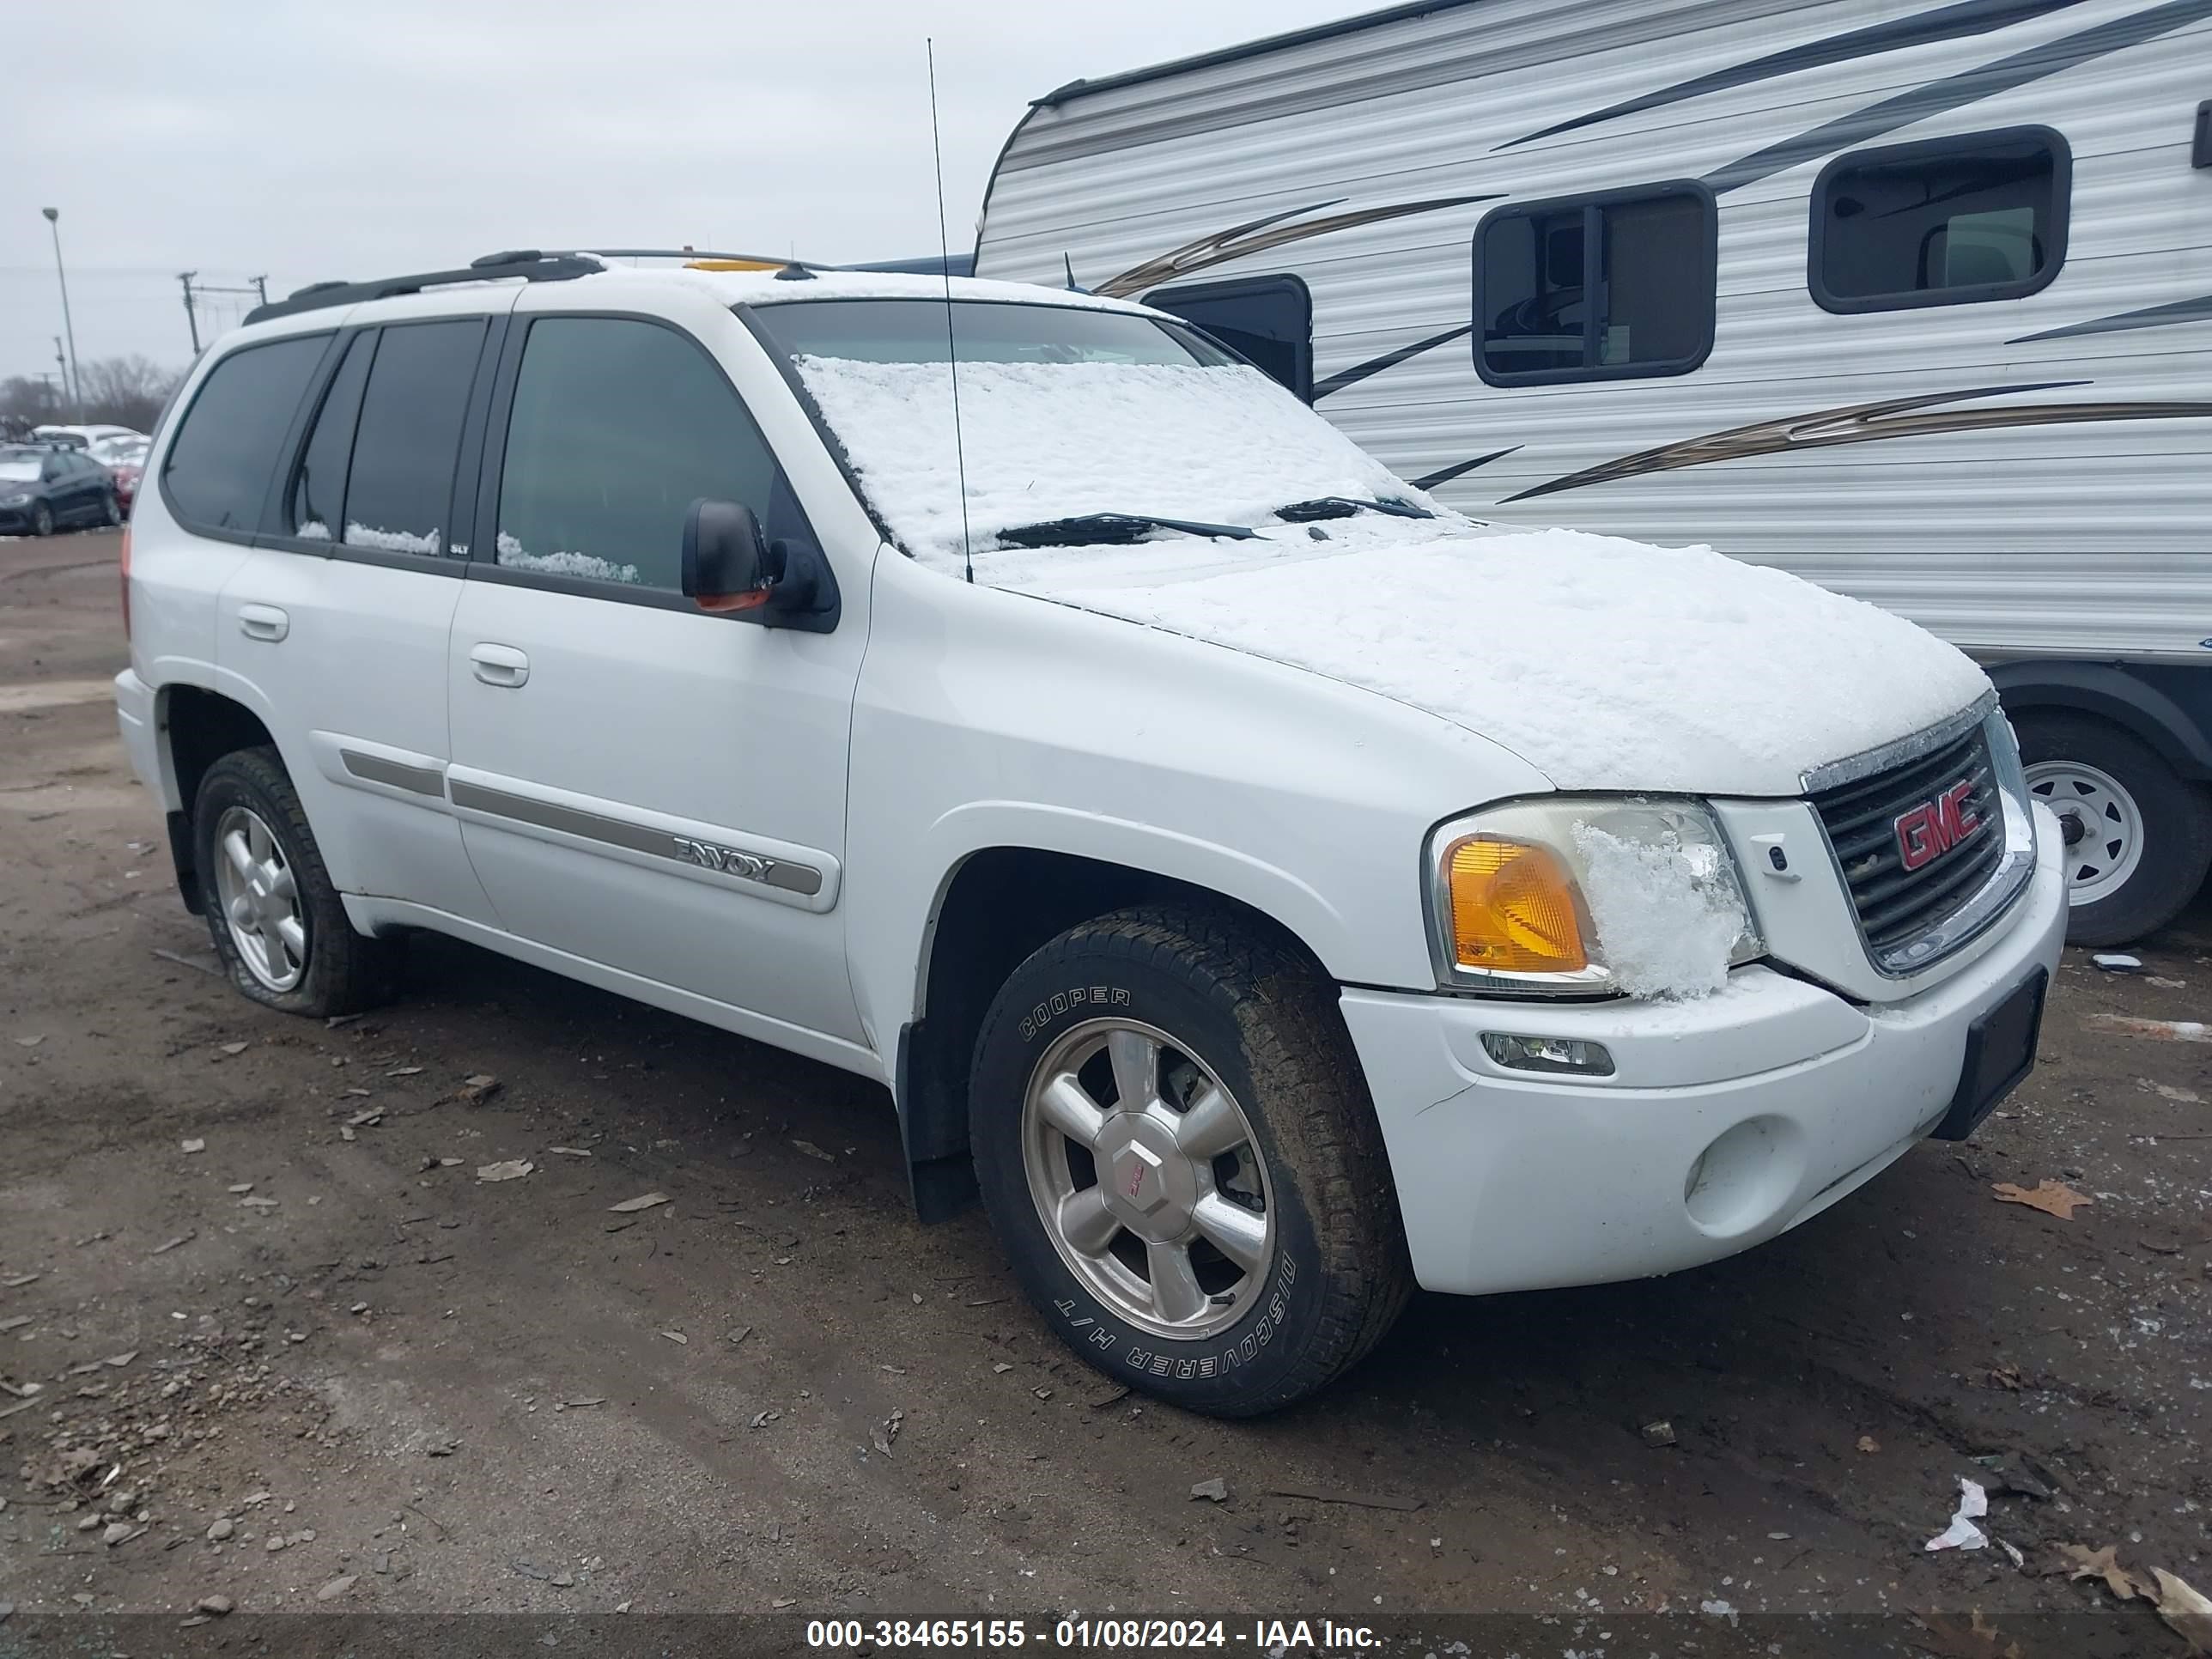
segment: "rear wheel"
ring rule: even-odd
[[[382,1000],[388,991],[397,945],[354,933],[326,870],[295,791],[274,749],[261,747],[227,754],[210,767],[198,789],[194,817],[195,854],[213,944],[234,986],[251,1000],[289,1012],[322,1017],[355,1012]]]
[[[2212,865],[2212,808],[2203,788],[2179,777],[2166,762],[2140,739],[2105,722],[2081,715],[2027,715],[2016,724],[2030,792],[2057,815],[2064,841],[2063,854],[2069,904],[2068,939],[2075,945],[2097,946],[2126,943],[2166,925],[2191,902]]]
[[[1237,1417],[1275,1409],[1320,1388],[1362,1356],[1394,1322],[1412,1286],[1395,1197],[1376,1122],[1330,984],[1310,962],[1221,916],[1193,908],[1121,911],[1069,930],[1018,967],[995,1000],[977,1040],[970,1131],[981,1188],[994,1227],[1031,1301],[1081,1357],[1109,1376],[1194,1410]]]

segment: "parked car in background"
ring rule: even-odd
[[[2203,249],[2212,216],[2212,15],[2203,3],[1817,3],[1759,7],[1755,41],[1732,0],[1671,0],[1598,10],[1568,0],[1441,0],[1063,87],[1037,100],[1007,141],[987,192],[974,266],[978,276],[1082,286],[1184,316],[1274,375],[1401,476],[1473,515],[1713,547],[1894,610],[1984,663],[2018,730],[2031,787],[2060,819],[2076,944],[2118,944],[2165,925],[2212,868],[2212,570],[2203,483],[2212,455],[2212,304]]]
[[[133,434],[96,440],[88,451],[93,459],[106,469],[113,481],[119,506],[126,514],[133,504],[150,441],[143,435]]]
[[[2066,917],[2060,826],[2031,794],[1990,683],[1965,656],[1896,616],[1707,551],[1475,524],[1413,489],[1269,380],[1180,319],[1121,301],[939,276],[790,270],[605,270],[588,257],[508,253],[458,270],[314,288],[258,310],[198,362],[171,411],[122,557],[131,665],[115,681],[122,735],[227,978],[253,1001],[315,1018],[350,1012],[380,994],[399,934],[440,932],[876,1079],[895,1103],[916,1210],[938,1220],[978,1195],[1042,1318],[1092,1366],[1194,1410],[1249,1415],[1316,1389],[1381,1338],[1413,1286],[1474,1294],[1662,1274],[1749,1249],[1837,1203],[1929,1136],[1963,1139],[2027,1071]],[[955,342],[964,440],[949,419]]]
[[[119,525],[123,515],[114,480],[108,471],[85,453],[58,443],[0,447],[0,534],[28,534],[44,537],[65,526]]]
[[[33,428],[31,435],[36,441],[61,444],[78,450],[88,450],[103,441],[128,438],[144,442],[149,441],[147,434],[123,426],[110,424],[43,424]]]

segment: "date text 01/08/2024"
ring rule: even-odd
[[[835,1649],[1017,1649],[1033,1644],[1048,1649],[1102,1651],[1251,1646],[1267,1652],[1358,1651],[1377,1646],[1382,1639],[1370,1627],[1319,1620],[1251,1620],[1245,1628],[1224,1620],[1069,1617],[1048,1624],[1019,1619],[851,1620],[809,1620],[805,1630],[808,1647]]]

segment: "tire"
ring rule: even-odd
[[[1082,1358],[1111,1378],[1194,1412],[1233,1418],[1271,1412],[1319,1389],[1362,1358],[1394,1323],[1412,1290],[1411,1271],[1387,1153],[1333,985],[1310,960],[1217,912],[1182,907],[1121,910],[1065,932],[1018,966],[994,1001],[976,1040],[970,1097],[971,1140],[982,1201],[1019,1281],[1041,1315]],[[1084,1139],[1072,1139],[1036,1099],[1068,1099],[1041,1086],[1063,1073],[1076,1083]],[[1062,1203],[1097,1225],[1082,1250],[1045,1213]],[[1148,1110],[1123,1110],[1115,1068],[1127,1054],[1129,1076],[1147,1084]],[[1150,1201],[1159,1207],[1137,1222],[1156,1236],[1149,1243],[1118,1218]],[[1237,1123],[1228,1127],[1212,1090],[1224,1091]],[[1173,1135],[1188,1134],[1197,1157],[1176,1152]],[[1212,1244],[1214,1235],[1231,1242],[1243,1260]]]
[[[48,538],[54,533],[55,523],[52,507],[47,502],[41,501],[34,504],[31,517],[31,534],[37,538]]]
[[[194,856],[214,948],[234,987],[250,1000],[284,1012],[313,1018],[356,1012],[387,999],[396,964],[397,943],[365,937],[353,931],[324,864],[300,800],[275,749],[264,746],[230,752],[210,765],[198,788],[194,811]],[[235,833],[255,873],[249,878],[227,845]],[[295,930],[277,921],[288,908]]]
[[[111,491],[105,498],[101,523],[108,527],[119,526],[124,521],[125,516],[118,496]]]
[[[2128,943],[2166,925],[2190,903],[2212,866],[2212,806],[2202,787],[2181,778],[2147,744],[2113,726],[2091,717],[2053,713],[2025,716],[2015,724],[2032,793],[2054,808],[2070,833],[2065,858],[2069,901],[2068,940],[2076,945],[2103,946]]]

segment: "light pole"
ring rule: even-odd
[[[68,368],[72,398],[77,422],[82,424],[84,416],[81,378],[79,374],[66,286],[65,270],[58,236],[58,209],[46,206],[41,210],[52,230],[68,345]]]

